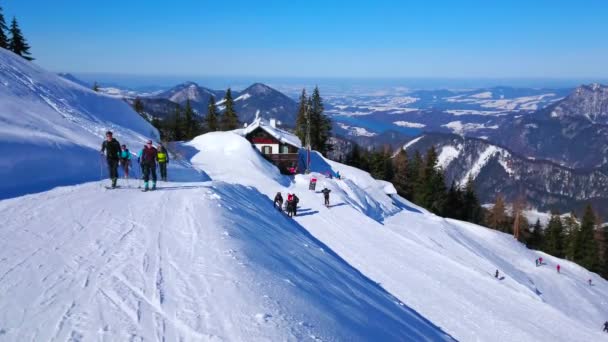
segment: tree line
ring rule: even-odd
[[[332,148],[329,143],[329,139],[331,135],[332,125],[332,121],[324,112],[323,100],[320,94],[318,86],[314,88],[312,95],[308,97],[304,88],[299,99],[297,117],[296,115],[295,134],[300,138],[303,148],[310,144],[312,150],[317,151],[325,156]],[[310,135],[310,141],[307,140],[308,135]]]
[[[240,126],[238,115],[234,107],[234,101],[229,87],[221,103],[224,108],[221,112],[215,99],[212,95],[207,106],[207,113],[203,116],[196,113],[192,107],[190,100],[188,99],[183,107],[176,103],[172,113],[170,113],[166,119],[161,119],[157,117],[149,118],[145,113],[145,106],[143,102],[140,98],[136,98],[132,105],[135,111],[159,130],[162,140],[167,141],[179,141],[190,140],[199,135],[209,132],[234,130]]]
[[[350,152],[346,155],[345,163],[369,172],[375,178],[392,182],[399,195],[412,202],[438,215],[479,224],[483,223],[483,211],[475,191],[473,179],[469,178],[462,187],[453,182],[450,187],[446,186],[444,171],[438,165],[438,156],[435,148],[431,147],[424,156],[417,150],[411,158],[403,148],[394,154],[388,146],[381,150],[366,151],[355,144]]]
[[[543,226],[538,218],[534,225],[529,225],[526,219],[521,220],[519,240],[530,248],[542,251],[553,256],[570,260],[591,271],[608,278],[608,228],[602,224],[600,219],[593,209],[591,205],[586,205],[581,220],[573,213],[562,215],[557,211],[553,211],[547,225]],[[524,204],[517,200],[512,206],[509,214],[503,197],[498,195],[494,204],[488,212],[487,226],[494,229],[508,233],[513,233],[515,217],[523,217]]]
[[[16,17],[12,18],[10,29],[6,24],[2,9],[0,6],[0,47],[11,51],[29,61],[34,60],[30,52],[30,47],[21,30],[18,24]]]

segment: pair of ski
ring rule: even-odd
[[[120,186],[113,187],[109,186],[108,186],[103,187],[107,190],[127,189]],[[155,191],[159,188],[157,188],[141,189],[139,186],[138,189],[143,192]]]

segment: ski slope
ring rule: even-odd
[[[572,263],[528,249],[508,235],[471,224],[437,217],[395,195],[388,197],[385,183],[374,180],[365,172],[313,155],[312,170],[319,172],[308,175],[297,175],[293,181],[286,179],[265,163],[262,157],[241,137],[227,133],[214,133],[199,137],[187,145],[201,151],[191,156],[192,164],[208,173],[212,179],[255,187],[272,199],[277,191],[296,193],[300,199],[300,213],[294,220],[357,269],[409,306],[439,326],[460,341],[593,341],[608,338],[600,329],[608,316],[608,285],[605,280]],[[331,190],[331,208],[324,207],[320,189],[326,186]],[[341,172],[343,180],[329,179],[320,174],[330,170]],[[308,190],[309,177],[319,178],[316,192]],[[534,260],[543,256],[546,265],[536,268]],[[501,281],[494,278],[496,268],[506,278]],[[555,268],[559,262],[563,273],[557,274]],[[591,277],[595,286],[586,284]]]
[[[126,103],[120,99],[97,93],[45,70],[0,47],[0,156],[0,180],[0,199],[49,189],[57,185],[76,184],[86,181],[99,180],[104,170],[103,161],[98,152],[107,130],[112,130],[119,141],[127,146],[135,153],[147,139],[158,139],[158,131],[143,119]]]

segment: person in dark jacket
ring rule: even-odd
[[[292,207],[293,216],[297,216],[297,207],[299,202],[299,198],[294,194],[293,195],[293,209]]]
[[[323,193],[325,202],[325,206],[329,207],[329,195],[331,191],[325,187],[321,192]]]
[[[277,192],[274,199],[274,206],[280,211],[282,210],[283,200],[281,192]]]
[[[169,162],[169,155],[165,147],[161,144],[159,144],[158,147],[158,151],[157,158],[160,172],[161,180],[163,181],[167,181],[167,165]]]
[[[498,278],[499,276],[499,272],[497,269],[495,273],[495,278]]]
[[[288,193],[286,206],[286,210],[289,217],[292,217],[293,215],[293,205],[294,201],[293,199],[293,195]]]
[[[121,146],[119,142],[113,137],[113,133],[109,130],[106,134],[106,139],[102,144],[100,153],[102,154],[105,152],[109,173],[109,177],[112,182],[111,187],[114,188],[117,186],[118,172],[118,168],[121,150]]]
[[[156,188],[157,175],[156,175],[157,149],[153,145],[151,140],[148,140],[147,144],[142,151],[141,162],[143,168],[144,174],[144,191],[148,191],[149,187],[150,175],[152,179],[152,185],[151,190],[155,190]]]
[[[607,320],[604,324],[604,328],[603,330],[604,332],[608,332],[608,322]]]

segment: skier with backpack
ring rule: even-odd
[[[283,200],[281,192],[277,192],[274,199],[274,207],[279,209],[277,210],[281,211],[282,210]]]
[[[103,155],[105,151],[107,165],[108,163],[109,176],[112,182],[111,184],[111,188],[117,188],[118,170],[119,161],[121,150],[121,146],[119,142],[113,137],[113,133],[110,131],[106,131],[106,139],[102,144],[100,153]]]
[[[156,183],[157,179],[156,170],[157,155],[158,151],[153,145],[150,139],[142,151],[140,161],[143,168],[144,186],[144,192],[149,191],[149,187],[150,175],[152,180],[152,185],[151,190],[156,190]]]
[[[120,159],[120,164],[123,170],[124,176],[127,180],[129,177],[129,170],[131,162],[131,156],[130,152],[124,144],[121,146]]]
[[[329,194],[332,191],[325,187],[321,192],[323,193],[324,197],[324,202],[326,207],[329,207],[329,202],[330,204],[329,198]]]
[[[163,181],[167,181],[167,165],[169,162],[169,158],[168,153],[165,147],[161,144],[159,144],[158,147],[158,151],[157,158],[159,166],[161,179]]]

